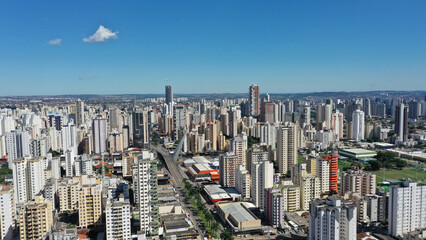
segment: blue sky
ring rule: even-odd
[[[419,90],[426,90],[426,0],[325,1],[272,0],[264,1],[104,1],[32,1],[6,0],[0,2],[0,95],[90,94],[163,93],[165,84],[172,84],[176,93],[200,93],[247,92],[250,84],[259,84],[263,93],[315,92],[320,91]],[[95,33],[101,24],[117,37],[100,42],[83,42]],[[48,42],[60,38],[60,44],[51,46]]]

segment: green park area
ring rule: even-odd
[[[384,178],[389,180],[393,179],[397,179],[408,178],[415,180],[416,178],[416,172],[417,174],[417,180],[421,181],[421,182],[426,184],[426,172],[421,169],[414,169],[410,168],[410,169],[397,170],[375,171],[371,173],[377,174],[376,175],[376,179],[378,183],[384,181],[383,177]]]

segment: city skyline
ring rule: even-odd
[[[5,3],[0,11],[0,24],[4,33],[0,41],[0,96],[29,95],[105,94],[162,93],[164,85],[173,85],[176,93],[236,93],[245,92],[246,85],[259,84],[263,93],[297,93],[331,91],[416,90],[426,89],[425,79],[426,47],[420,40],[426,37],[424,27],[426,3],[422,2],[407,4],[398,1],[343,3],[303,3],[287,1],[273,1],[266,4],[248,1],[227,3],[192,2],[136,3],[122,5],[107,1],[102,3],[77,1],[70,3],[21,1]],[[10,83],[20,83],[19,88]]]

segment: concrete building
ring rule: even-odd
[[[238,192],[241,193],[241,199],[244,200],[249,200],[250,198],[250,194],[251,178],[249,173],[243,165],[238,165],[235,174],[235,187]]]
[[[277,160],[279,169],[279,173],[283,174],[287,174],[287,173],[297,162],[298,153],[297,142],[297,125],[293,125],[289,127],[281,127],[278,129],[277,140]]]
[[[245,133],[235,137],[231,142],[231,151],[233,151],[236,156],[237,154],[237,165],[242,165],[246,166],[247,160],[247,152],[248,142],[247,137],[245,134]]]
[[[330,191],[330,165],[329,161],[325,160],[320,157],[317,158],[316,167],[316,174],[320,179],[320,181],[321,193],[325,193]]]
[[[84,106],[84,101],[78,99],[75,104],[75,116],[76,122],[75,120],[75,125],[79,126],[85,123]]]
[[[249,89],[249,101],[250,115],[253,116],[259,116],[260,112],[260,89],[258,85],[251,85]]]
[[[107,203],[105,211],[106,225],[106,240],[113,240],[117,239],[128,240],[132,239],[131,236],[131,218],[132,216],[131,211],[131,207],[128,199],[124,200],[124,198],[117,201],[113,201]]]
[[[79,216],[79,228],[87,228],[91,226],[100,226],[102,223],[102,189],[100,183],[89,183],[87,184],[82,181],[82,185],[79,190],[78,206]]]
[[[251,169],[253,164],[260,163],[264,161],[268,161],[269,159],[269,152],[267,146],[268,145],[253,145],[247,152],[247,161],[246,168],[251,174]]]
[[[346,171],[342,173],[342,187],[341,185],[342,194],[349,193],[356,193],[361,196],[364,196],[368,194],[376,194],[376,175],[369,173],[363,171],[356,167],[351,168]]]
[[[399,141],[407,141],[408,137],[408,117],[409,107],[402,103],[398,105],[397,105],[395,109],[395,133]]]
[[[0,238],[5,240],[9,240],[13,239],[13,230],[15,223],[15,216],[16,214],[14,197],[13,188],[10,186],[0,186]]]
[[[15,130],[7,133],[6,138],[6,147],[8,155],[8,160],[9,168],[13,167],[12,166],[12,163],[14,160],[30,156],[30,136],[28,132],[19,130]]]
[[[266,189],[273,187],[273,178],[274,172],[273,163],[268,161],[264,161],[262,162],[253,164],[251,172],[252,179],[251,188],[251,198],[254,205],[262,210],[264,209],[266,200]]]
[[[234,188],[235,186],[235,172],[237,168],[238,164],[238,156],[231,153],[227,153],[225,154],[220,156],[219,161],[219,183],[220,183],[222,187],[229,188]]]
[[[158,182],[157,171],[157,161],[154,157],[154,154],[148,151],[142,151],[138,157],[136,168],[136,172],[134,175],[134,186],[136,198],[134,199],[139,203],[140,225],[140,230],[147,234],[155,234],[158,230],[159,219],[158,218],[158,199],[157,186]]]
[[[143,148],[149,141],[149,130],[148,115],[147,111],[142,111],[138,110],[132,113],[133,142],[133,146],[139,148]]]
[[[58,183],[58,189],[59,207],[59,212],[73,211],[77,209],[78,209],[79,192],[80,186],[80,182],[78,177],[75,177],[71,178],[62,178]]]
[[[107,151],[107,140],[108,136],[107,131],[107,119],[99,117],[98,117],[94,119],[93,118],[92,129],[93,136],[92,134],[93,140],[93,153],[95,154],[99,154],[103,153]]]
[[[402,237],[406,233],[426,228],[426,185],[413,182],[406,182],[397,186],[392,186],[390,189],[388,223],[388,233],[395,237]]]
[[[357,212],[356,207],[353,203],[347,202],[335,196],[323,200],[317,199],[310,203],[309,214],[310,214],[309,221],[309,240],[326,240],[333,239],[337,240],[341,239],[350,240],[356,240],[357,228]]]
[[[24,204],[23,208],[20,209],[18,213],[18,222],[20,235],[20,239],[35,240],[44,239],[50,231],[53,223],[52,208],[51,202],[45,200],[41,195],[37,195],[33,201],[29,201]]]
[[[352,112],[352,139],[358,142],[364,139],[364,134],[365,132],[364,127],[364,123],[365,119],[364,112],[358,109]]]
[[[13,161],[13,173],[14,198],[17,203],[26,202],[33,199],[38,194],[43,190],[45,182],[44,175],[44,169],[41,158],[31,159],[27,157],[27,158],[20,159]]]
[[[222,203],[217,205],[218,209],[218,213],[222,220],[228,224],[232,228],[234,232],[242,232],[254,230],[258,230],[262,228],[261,222],[244,204],[246,203],[240,203],[236,202],[234,203]]]

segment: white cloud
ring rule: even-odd
[[[105,28],[104,26],[100,25],[97,31],[91,36],[87,38],[83,38],[83,41],[86,42],[103,42],[111,38],[114,39],[118,38],[117,35],[118,32],[113,32],[109,29]]]
[[[62,41],[62,39],[57,38],[52,40],[51,40],[47,43],[50,45],[60,45]]]

